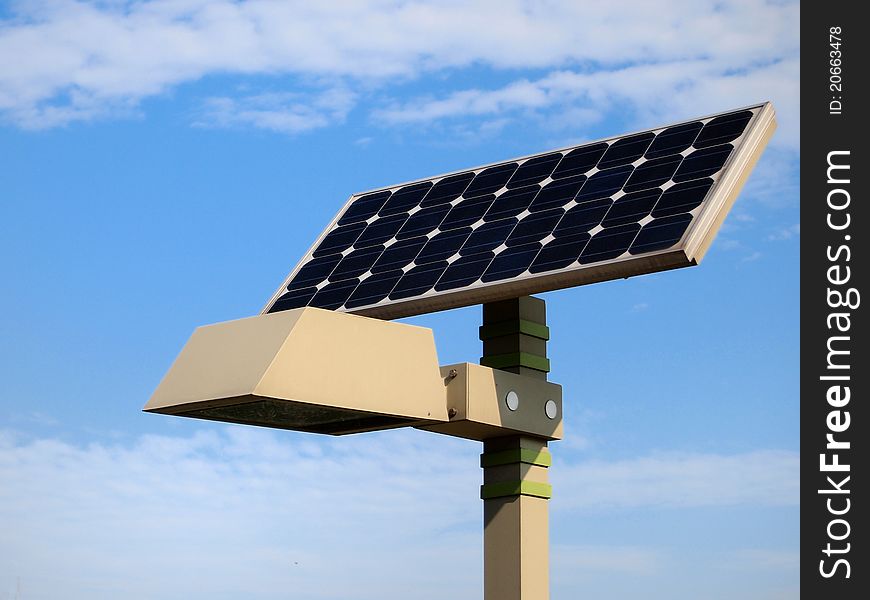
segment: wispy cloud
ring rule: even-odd
[[[784,241],[800,236],[800,223],[782,228],[772,233],[768,236],[768,240],[773,241]]]
[[[799,165],[796,148],[788,149],[777,147],[770,147],[765,152],[754,170],[741,195],[745,203],[759,204],[768,209],[779,209],[797,206],[799,194]],[[788,127],[780,122],[780,129],[774,136],[788,132]],[[797,135],[798,131],[793,131],[793,135]]]
[[[522,80],[513,82],[502,88],[494,90],[486,90],[472,89],[455,92],[442,99],[424,98],[374,112],[377,118],[393,124],[415,122],[428,122],[449,117],[489,115],[503,113],[514,109],[531,108],[541,108],[554,104],[559,90],[554,88],[548,80],[533,82]]]
[[[797,573],[799,566],[799,552],[795,550],[767,549],[752,548],[737,551],[725,561],[723,561],[723,566],[728,569],[745,570],[788,570]]]
[[[288,92],[311,91],[322,78],[345,81],[357,91],[380,89],[388,102],[395,90],[392,85],[436,73],[449,73],[475,66],[506,73],[522,70],[549,72],[542,78],[521,77],[497,89],[450,90],[438,97],[396,103],[377,113],[381,121],[393,123],[492,114],[557,107],[574,122],[592,122],[615,101],[634,103],[657,115],[695,116],[700,105],[707,110],[774,97],[793,126],[797,121],[796,79],[798,3],[751,0],[724,4],[711,0],[672,0],[666,10],[641,0],[527,3],[520,0],[428,3],[419,1],[364,0],[336,3],[219,0],[83,2],[68,0],[13,2],[0,26],[0,55],[16,59],[0,62],[0,115],[18,126],[36,128],[136,111],[142,100],[214,74],[243,77],[289,76],[298,80]],[[295,110],[276,114],[249,114],[241,122],[273,124],[279,131],[299,130]]]
[[[378,110],[373,114],[377,119],[391,124],[430,122],[443,119],[522,112],[536,114],[551,121],[553,111],[560,113],[568,107],[575,128],[598,121],[630,107],[636,125],[698,116],[699,111],[723,110],[768,99],[775,99],[786,133],[778,139],[784,146],[796,147],[798,136],[798,108],[793,91],[798,72],[797,59],[752,66],[735,73],[730,60],[709,58],[638,64],[616,69],[601,69],[590,72],[559,70],[536,80],[518,80],[497,89],[469,89],[453,92],[442,98],[419,98]]]
[[[554,507],[567,510],[594,509],[618,510],[639,507],[677,508],[692,507],[728,506],[744,504],[759,506],[794,506],[798,504],[799,458],[798,453],[781,451],[757,451],[736,455],[700,454],[662,454],[618,461],[594,461],[575,464],[560,464],[553,472],[554,486],[563,491],[554,500]]]
[[[729,251],[738,250],[746,247],[738,240],[730,238],[720,238],[717,242],[718,248],[725,251]]]
[[[731,253],[738,266],[747,263],[755,262],[763,258],[763,253],[755,249],[749,245],[737,239],[729,237],[720,237],[716,242],[713,251],[722,251]],[[740,228],[734,227],[728,227],[729,234]]]
[[[206,99],[195,125],[207,127],[251,127],[283,133],[294,134],[328,126],[343,121],[354,104],[354,93],[339,88],[326,91],[318,95],[309,96],[293,93],[270,93],[239,97],[214,97]]]
[[[275,597],[275,590],[292,589],[299,598],[384,598],[383,579],[390,578],[393,598],[460,596],[470,583],[460,575],[446,582],[437,574],[448,571],[453,560],[479,562],[479,516],[477,450],[474,444],[438,437],[436,453],[429,434],[362,436],[321,443],[302,436],[284,437],[267,432],[231,427],[224,436],[204,432],[190,437],[145,436],[126,444],[81,446],[50,439],[24,439],[0,432],[0,522],[0,591],[19,576],[32,597],[101,598]],[[341,565],[342,577],[336,577],[336,565]],[[456,461],[469,467],[457,471]],[[452,460],[443,461],[445,448]]]
[[[78,445],[51,439],[29,439],[0,431],[0,513],[5,528],[0,540],[0,590],[19,576],[34,597],[105,598],[274,597],[274,589],[292,589],[301,598],[460,598],[480,585],[478,569],[455,570],[455,564],[480,564],[478,444],[413,431],[325,440],[231,426],[224,434],[202,433],[187,437],[147,436],[113,444]],[[584,511],[747,505],[782,506],[797,504],[798,457],[795,453],[766,451],[738,455],[666,454],[628,460],[557,464],[552,477],[560,492],[553,502],[554,511]],[[657,550],[628,547],[604,548],[600,553],[581,547],[566,550],[559,560],[590,571],[648,573],[659,566]],[[385,577],[391,580],[389,594],[382,588]]]
[[[615,574],[642,575],[650,575],[655,573],[663,566],[664,558],[662,551],[652,548],[647,548],[631,546],[612,546],[554,545],[552,552],[554,559],[554,569],[564,573],[576,575],[578,571]]]

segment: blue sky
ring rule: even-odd
[[[255,314],[351,193],[772,99],[780,128],[700,267],[548,293],[552,379],[565,387],[566,439],[552,445],[551,574],[553,598],[782,599],[798,597],[799,79],[798,4],[784,1],[420,2],[353,0],[344,3],[32,0],[0,3],[0,531],[0,598],[477,598],[483,585],[479,445],[411,430],[329,438],[142,414],[140,409],[195,326]],[[442,364],[479,359],[479,306],[407,320],[434,329]]]

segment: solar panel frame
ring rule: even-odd
[[[600,263],[582,264],[577,261],[556,271],[525,272],[514,277],[487,282],[479,281],[466,287],[437,291],[434,286],[422,294],[396,300],[385,298],[378,303],[349,309],[341,305],[338,310],[377,318],[392,319],[503,299],[699,264],[704,256],[748,176],[776,127],[775,111],[770,101],[632,133],[627,133],[557,149],[459,170],[352,194],[265,305],[261,313],[267,313],[288,288],[296,275],[312,258],[321,243],[342,219],[352,203],[363,196],[430,182],[434,185],[446,178],[524,162],[558,153],[566,155],[575,149],[632,137],[647,133],[657,134],[667,129],[695,122],[707,122],[717,117],[743,111],[752,111],[753,115],[739,136],[729,141],[734,147],[724,164],[713,176],[714,182],[698,206],[690,211],[693,217],[679,241],[669,248],[633,255],[627,252],[620,256]]]

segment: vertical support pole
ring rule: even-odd
[[[551,492],[547,476],[550,459],[546,440],[523,435],[510,435],[485,441],[481,462],[484,473],[481,494],[484,504],[484,600],[549,600],[549,559],[548,504]],[[546,380],[549,367],[546,350],[549,331],[546,325],[546,308],[543,300],[528,296],[484,305],[480,338],[483,342],[482,365],[504,370],[526,376]]]

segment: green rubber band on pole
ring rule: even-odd
[[[522,334],[544,340],[549,340],[550,336],[549,328],[545,325],[531,321],[520,319],[518,320],[506,321],[482,325],[479,329],[479,337],[482,341],[514,334]]]
[[[521,495],[549,499],[552,497],[552,487],[550,484],[531,481],[518,481],[514,482],[500,482],[481,485],[481,499],[485,500],[503,497],[516,496]]]
[[[518,448],[495,452],[482,454],[480,458],[480,466],[483,468],[492,467],[509,464],[524,463],[538,466],[549,467],[552,465],[552,457],[550,453],[546,451],[539,451],[523,448]]]
[[[524,352],[502,354],[482,357],[480,361],[481,365],[496,369],[502,369],[514,367],[525,367],[545,372],[550,372],[550,363],[547,358]]]

